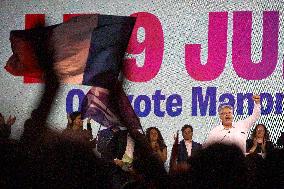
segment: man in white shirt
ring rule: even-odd
[[[258,119],[260,117],[261,111],[260,100],[260,96],[255,94],[252,98],[254,102],[254,107],[252,115],[250,115],[247,119],[238,121],[239,122],[233,122],[233,107],[232,107],[228,105],[221,106],[219,109],[219,116],[221,120],[221,125],[217,126],[218,127],[213,128],[209,134],[206,142],[204,146],[206,147],[207,146],[211,144],[216,143],[233,144],[238,146],[245,154],[246,150],[246,140],[248,132],[250,129]]]

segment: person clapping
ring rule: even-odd
[[[256,153],[264,154],[268,153],[275,148],[274,147],[273,142],[269,141],[269,134],[264,124],[258,124],[254,129],[251,135],[250,140],[249,138],[246,142],[247,148],[247,153],[252,154],[258,154]]]

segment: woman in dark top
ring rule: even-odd
[[[147,140],[149,143],[154,153],[156,153],[160,159],[163,163],[167,160],[167,147],[164,142],[164,140],[158,128],[154,127],[151,127],[146,130],[146,136]]]
[[[267,128],[262,124],[258,124],[253,131],[250,138],[246,141],[246,145],[247,153],[251,154],[262,153],[266,154],[267,153],[268,153],[275,148],[274,147],[273,142],[269,141],[269,134]]]

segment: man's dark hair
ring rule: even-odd
[[[185,129],[190,128],[192,133],[193,131],[193,127],[191,125],[187,124],[186,124],[182,127],[181,131],[184,132]]]
[[[72,122],[73,124],[73,122],[76,118],[77,117],[81,115],[81,112],[77,111],[74,111],[76,112],[72,112],[70,115],[70,119],[71,117]]]

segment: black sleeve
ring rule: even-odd
[[[277,145],[280,146],[284,145],[284,132],[282,132],[280,137],[279,137],[277,141]]]
[[[201,150],[202,148],[202,144],[198,143],[197,142],[198,146],[198,150]]]
[[[93,139],[92,131],[91,124],[92,123],[87,123],[87,129],[89,136],[90,141],[92,139]]]
[[[250,139],[246,140],[246,152],[248,153],[253,144],[252,145],[252,141],[253,140]]]
[[[181,144],[178,144],[177,149],[178,147],[177,152],[177,162],[180,162],[182,158],[181,157]]]
[[[91,132],[92,132],[91,123],[87,123],[87,130]]]
[[[274,146],[272,142],[271,141],[267,141],[266,146],[266,153],[270,153],[274,148]]]

